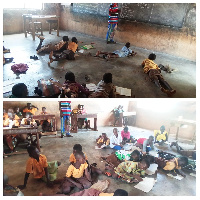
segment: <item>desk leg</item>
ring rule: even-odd
[[[97,131],[97,118],[94,118],[94,131]]]
[[[57,25],[57,36],[59,36],[59,20],[58,18]]]
[[[31,25],[32,27],[32,35],[34,41],[35,39],[35,28],[33,20]]]
[[[40,148],[39,137],[39,132],[37,132],[36,135],[37,143],[37,147],[40,152]]]

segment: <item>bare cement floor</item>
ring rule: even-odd
[[[57,136],[45,136],[40,139],[41,153],[47,156],[47,161],[53,161],[57,160],[62,162],[62,163],[58,170],[58,178],[63,178],[66,172],[69,165],[69,157],[72,152],[73,146],[78,143],[82,145],[83,151],[87,154],[88,158],[90,164],[96,162],[98,167],[102,170],[104,170],[105,163],[100,161],[100,156],[106,156],[114,151],[110,149],[95,150],[95,141],[102,132],[106,132],[109,138],[112,134],[113,127],[98,127],[98,131],[85,130],[83,129],[78,131],[78,133],[72,133],[73,137],[69,138],[68,137],[60,138],[60,132],[58,132]],[[152,175],[157,181],[152,189],[149,193],[145,193],[135,188],[136,183],[130,184],[102,175],[98,177],[99,180],[103,180],[107,179],[110,182],[107,192],[112,192],[119,188],[127,190],[130,196],[196,196],[196,178],[186,173],[186,177],[180,181],[167,176],[165,172],[159,169],[157,175]],[[9,156],[3,159],[3,169],[5,173],[9,176],[9,185],[16,186],[23,183],[24,178],[26,161],[28,158],[28,154],[22,154],[20,155],[15,155]],[[57,185],[54,186],[54,188],[47,188],[44,182],[40,182],[33,179],[31,175],[28,181],[27,188],[23,190],[24,196],[36,196],[40,193],[48,195],[55,195],[59,190]],[[143,137],[147,137],[153,134],[153,131],[143,129],[135,127],[129,127],[129,130],[132,136],[136,138]],[[157,149],[161,149],[172,153],[177,154],[175,148],[165,145],[161,148],[156,146]],[[194,144],[187,143],[189,144],[182,144],[180,145],[186,149],[194,148]],[[72,192],[73,193],[79,190],[78,189],[74,189]],[[123,127],[118,127],[118,130],[121,131]],[[173,138],[169,137],[169,141],[173,141]],[[22,149],[22,145],[18,150],[21,151]]]
[[[13,84],[22,82],[26,84],[28,88],[30,96],[34,95],[34,89],[37,85],[37,80],[42,79],[48,80],[50,77],[60,81],[62,84],[64,81],[64,76],[67,71],[71,71],[75,74],[77,83],[85,83],[85,75],[90,76],[90,82],[97,84],[102,78],[103,74],[109,72],[113,74],[113,82],[116,86],[128,88],[132,89],[132,94],[137,98],[167,98],[166,94],[162,93],[148,77],[148,75],[144,74],[141,65],[142,61],[152,52],[148,50],[131,46],[131,49],[138,53],[135,57],[111,59],[108,61],[102,58],[93,57],[98,50],[111,52],[122,48],[125,45],[121,43],[111,44],[106,44],[105,40],[75,32],[60,31],[60,37],[56,37],[56,31],[51,34],[45,31],[44,34],[45,39],[43,44],[55,43],[61,40],[63,35],[67,35],[71,39],[74,35],[79,40],[79,48],[84,45],[93,43],[94,49],[85,50],[82,55],[80,52],[75,61],[69,61],[65,60],[57,62],[58,61],[53,62],[49,67],[48,64],[49,59],[47,54],[39,55],[38,54],[39,60],[34,60],[30,59],[30,56],[37,55],[35,50],[40,40],[36,37],[34,42],[30,34],[26,39],[24,34],[3,35],[3,38],[5,47],[11,49],[11,53],[5,54],[5,57],[14,57],[14,63],[8,63],[3,66],[3,76],[4,86],[8,85],[8,91],[3,95],[5,98],[10,95]],[[157,56],[156,63],[159,64],[168,65],[172,68],[175,69],[173,73],[167,73],[162,71],[163,76],[173,89],[176,89],[177,93],[172,97],[177,98],[196,98],[196,62],[192,62],[187,60],[170,55],[165,54],[161,52],[154,52]],[[29,68],[26,74],[21,74],[17,80],[15,75],[11,70],[11,66],[15,63],[24,63],[28,64]]]

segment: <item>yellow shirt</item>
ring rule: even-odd
[[[74,154],[73,153],[71,154],[69,159],[70,163],[76,163],[76,160]],[[85,156],[85,159],[88,160],[86,153],[83,152]]]
[[[78,47],[78,46],[79,45],[74,42],[70,42],[68,45],[68,50],[71,50],[75,53]]]
[[[66,177],[80,178],[83,177],[84,171],[88,166],[88,164],[86,163],[83,164],[82,163],[79,169],[77,169],[71,164],[68,169],[66,175]]]
[[[180,169],[182,168],[178,166],[178,158],[174,158],[172,159],[167,162],[166,161],[166,166],[162,169],[166,170],[170,170],[169,171],[176,169]]]
[[[115,194],[113,193],[100,193],[99,196],[113,196]]]
[[[42,178],[45,174],[44,168],[48,167],[47,159],[45,155],[40,154],[39,158],[39,162],[35,159],[30,157],[27,162],[26,165],[26,172],[28,173],[32,173],[35,179],[36,178]]]
[[[155,64],[152,60],[148,59],[145,59],[142,64],[143,66],[144,64],[144,69],[143,67],[144,73],[148,73],[150,71],[148,70],[155,69],[160,69],[157,64]]]
[[[110,139],[108,138],[105,143],[104,139],[100,138],[99,139],[97,142],[97,144],[102,143],[106,145],[107,147],[110,143]]]

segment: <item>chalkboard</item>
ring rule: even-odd
[[[111,4],[107,3],[73,3],[73,12],[84,13],[93,14],[95,15],[108,16],[109,12],[109,5]]]
[[[120,3],[118,7],[122,9],[121,10],[119,18],[122,19],[141,22],[146,22],[155,24],[162,25],[177,27],[181,28],[183,25],[184,20],[186,16],[188,5],[187,3]],[[109,10],[109,3],[73,3],[73,12],[85,14],[90,14],[102,16],[107,16],[108,18]]]
[[[147,22],[155,24],[171,26],[177,27],[181,28],[183,26],[183,22],[186,15],[188,4],[180,3],[123,3],[120,18],[130,20],[134,20],[140,22]]]

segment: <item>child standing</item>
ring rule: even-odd
[[[40,154],[39,150],[34,146],[33,145],[29,145],[27,148],[28,153],[30,157],[27,161],[26,166],[26,171],[24,179],[24,183],[23,185],[19,185],[18,188],[22,189],[26,188],[27,182],[30,174],[33,174],[33,177],[38,180],[41,179],[47,183],[47,186],[51,186],[53,184],[49,181],[53,181],[56,179],[57,173],[57,168],[61,163],[57,161],[53,162],[47,163],[47,159],[45,155]]]
[[[147,73],[152,81],[159,87],[161,91],[165,93],[169,96],[171,96],[175,94],[176,92],[176,90],[172,89],[170,85],[164,79],[162,75],[161,76],[161,71],[157,64],[154,63],[155,58],[156,60],[156,55],[152,53],[152,54],[149,55],[148,59],[145,59],[142,63],[143,69],[145,74],[146,73]]]

